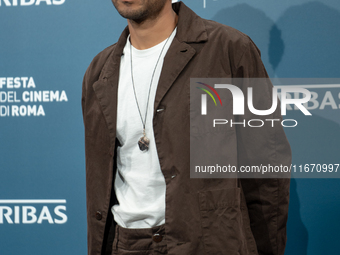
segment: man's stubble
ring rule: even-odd
[[[112,0],[113,3],[118,12],[121,16],[125,18],[133,21],[137,23],[141,23],[146,20],[149,19],[151,20],[157,18],[159,14],[163,9],[165,5],[168,0],[139,0],[131,1],[131,3],[129,3],[130,1],[125,2],[124,0]]]

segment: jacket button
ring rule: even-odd
[[[157,233],[153,235],[153,241],[157,243],[161,242],[163,238],[162,235],[161,235]]]
[[[99,211],[97,211],[95,216],[98,221],[99,219],[99,222],[102,218],[102,213]]]

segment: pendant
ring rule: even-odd
[[[138,145],[141,151],[145,151],[145,150],[147,151],[149,147],[149,142],[150,142],[148,138],[144,135],[143,138],[142,136],[138,142]]]

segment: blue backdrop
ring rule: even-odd
[[[93,57],[100,51],[115,42],[127,22],[117,14],[110,0],[103,1],[77,0],[0,0],[0,196],[0,255],[27,254],[86,254],[86,224],[84,146],[80,99],[83,74]],[[340,55],[340,2],[336,0],[283,0],[279,1],[257,0],[183,0],[186,4],[202,17],[235,27],[250,36],[261,50],[263,61],[271,77],[290,78],[320,78],[339,77]],[[290,211],[288,225],[287,255],[301,255],[338,254],[340,200],[340,179],[292,179]],[[293,152],[293,164],[310,164],[339,163],[340,121],[340,88],[315,89],[318,105],[313,109],[311,118],[305,118],[296,110],[290,110],[287,115],[300,120],[298,128],[286,130]]]

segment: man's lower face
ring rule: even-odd
[[[115,7],[121,16],[127,19],[133,20],[139,22],[141,22],[147,19],[152,18],[157,16],[163,8],[168,0],[112,0],[113,3]]]

